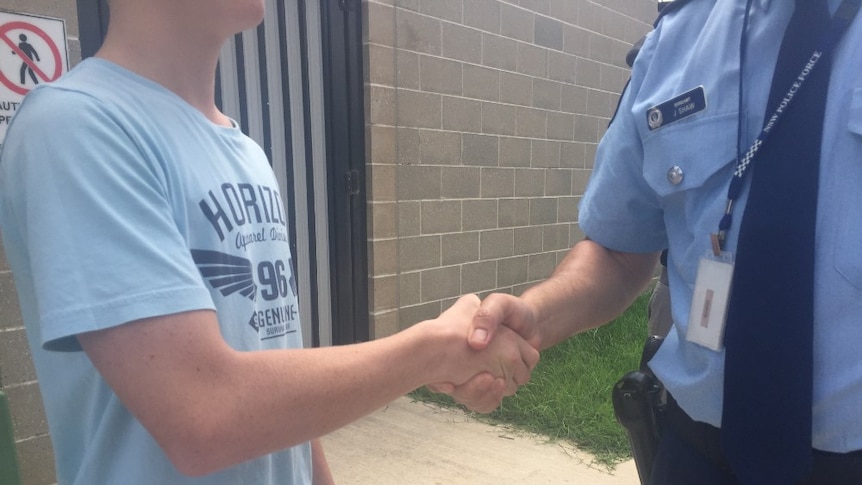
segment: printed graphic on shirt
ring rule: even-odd
[[[289,240],[280,197],[276,189],[259,185],[223,183],[218,190],[210,190],[205,198],[199,203],[203,216],[209,221],[219,240],[227,243],[222,247],[235,249],[238,255],[214,250],[192,249],[192,256],[202,275],[211,286],[226,298],[244,297],[253,303],[248,324],[259,336],[261,341],[276,338],[298,331],[298,316],[296,284],[290,262],[288,249],[265,251],[272,258],[258,261],[246,257],[252,247],[268,243],[287,244]]]
[[[215,289],[219,290],[224,297],[237,292],[255,302],[258,288],[254,281],[251,262],[247,259],[233,256],[215,251],[199,250],[192,250],[192,256],[201,273]]]

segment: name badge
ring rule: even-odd
[[[699,265],[692,301],[686,337],[688,341],[698,344],[715,351],[720,351],[723,347],[723,339],[734,265],[728,254],[723,254],[721,260],[711,256],[702,258]]]
[[[652,131],[672,123],[693,115],[706,109],[707,103],[703,86],[699,86],[691,90],[662,103],[651,107],[647,112],[647,120],[649,129]]]

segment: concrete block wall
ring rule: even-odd
[[[32,363],[15,290],[13,278],[4,254],[0,247],[0,387],[8,396],[11,410],[22,481],[26,485],[46,485],[56,483],[53,453],[34,367]],[[71,65],[81,59],[76,0],[0,0],[0,9],[8,12],[32,14],[64,19],[67,36],[67,46]]]
[[[655,0],[364,0],[370,252],[370,303],[374,336],[386,336],[421,320],[435,317],[463,293],[506,292],[516,294],[548,276],[573,243],[583,238],[578,226],[577,206],[591,171],[597,143],[605,130],[629,74],[624,58],[633,43],[649,30],[657,12]]]

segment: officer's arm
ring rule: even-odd
[[[471,344],[477,349],[489,342],[500,324],[510,327],[539,349],[551,347],[575,334],[603,325],[620,315],[644,291],[652,276],[660,253],[627,253],[611,250],[587,239],[575,245],[547,280],[527,290],[521,297],[499,294],[492,295],[485,299],[474,321]]]

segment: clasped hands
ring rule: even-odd
[[[514,394],[518,388],[528,382],[532,372],[539,360],[540,337],[534,312],[521,298],[504,294],[492,294],[482,301],[475,295],[467,295],[461,298],[449,309],[441,314],[437,320],[446,325],[451,325],[463,332],[463,349],[465,360],[457,375],[444,382],[435,383],[427,386],[431,391],[451,395],[455,400],[473,411],[487,413],[497,408],[504,397]]]

